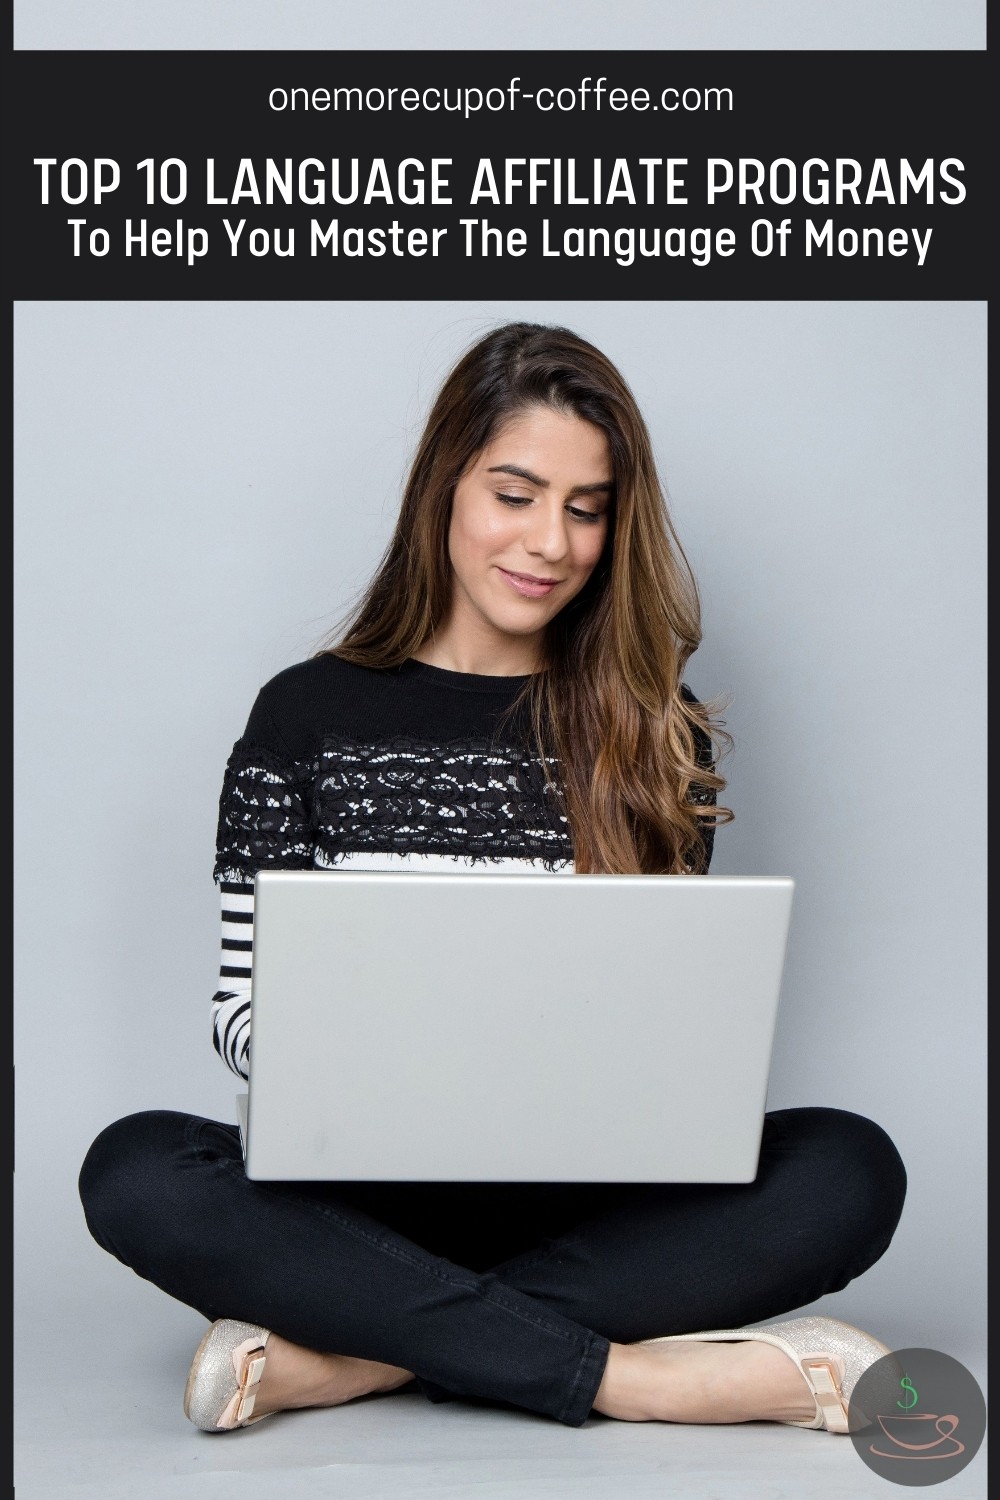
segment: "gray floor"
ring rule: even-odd
[[[198,1316],[129,1277],[110,1260],[81,1306],[68,1285],[47,1308],[24,1307],[19,1321],[17,1371],[17,1498],[29,1500],[280,1500],[458,1497],[468,1500],[546,1500],[550,1497],[674,1497],[678,1500],[742,1497],[757,1500],[859,1500],[886,1495],[886,1482],[866,1470],[847,1439],[771,1424],[718,1428],[619,1423],[596,1417],[577,1431],[516,1411],[452,1404],[433,1406],[414,1390],[364,1400],[336,1410],[287,1413],[231,1435],[201,1435],[182,1417],[181,1397],[188,1364],[205,1324]],[[985,1450],[964,1472],[941,1488],[949,1500],[978,1500],[986,1495]],[[986,1373],[969,1361],[979,1379]]]

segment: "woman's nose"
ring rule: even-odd
[[[540,505],[530,513],[525,542],[527,550],[550,561],[557,561],[568,552],[568,535],[565,515],[561,506],[550,506]]]

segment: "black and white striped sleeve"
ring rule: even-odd
[[[222,935],[219,987],[212,1000],[213,1043],[216,1051],[231,1070],[244,1079],[248,1078],[252,961],[254,889],[252,883],[224,881],[220,883]]]
[[[212,999],[213,1044],[217,1053],[234,1073],[246,1080],[249,1074],[253,932],[254,877],[260,869],[300,869],[313,865],[313,836],[309,812],[308,767],[297,763],[289,765],[265,748],[238,743],[228,763],[221,798],[214,874],[221,894],[222,940],[219,986]]]

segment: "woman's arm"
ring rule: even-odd
[[[219,986],[212,1000],[213,1047],[233,1073],[246,1080],[249,1070],[254,889],[254,877],[260,869],[303,869],[313,864],[313,834],[310,815],[310,765],[292,760],[259,698],[243,738],[236,744],[227,766],[220,802],[214,875],[221,894],[222,940]]]
[[[254,888],[252,883],[225,881],[220,884],[222,929],[222,945],[219,987],[212,1000],[213,1043],[216,1051],[231,1070],[243,1079],[248,1077],[249,1067],[250,1018]]]

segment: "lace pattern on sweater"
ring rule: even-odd
[[[532,859],[551,869],[572,859],[572,848],[559,787],[547,775],[540,758],[519,747],[469,739],[441,745],[400,736],[372,743],[329,736],[314,759],[283,764],[271,752],[239,743],[230,758],[221,795],[215,879],[250,878],[261,868],[308,868],[316,862],[334,865],[348,853],[440,853],[474,861],[510,858]]]

